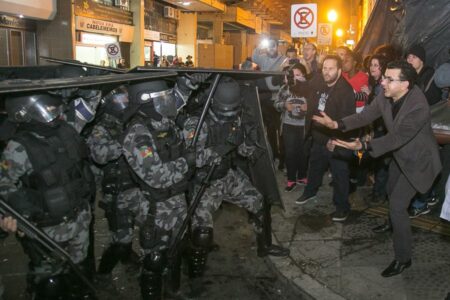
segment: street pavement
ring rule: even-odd
[[[286,258],[271,257],[262,259],[257,257],[255,239],[245,211],[229,204],[223,205],[216,215],[215,242],[221,247],[209,255],[208,268],[202,281],[204,289],[195,295],[191,294],[186,275],[182,279],[181,295],[169,299],[221,299],[264,300],[335,299],[444,299],[450,290],[450,225],[440,222],[437,216],[440,205],[434,209],[433,216],[425,216],[414,220],[413,236],[414,240],[413,261],[412,267],[404,271],[401,275],[385,279],[379,274],[394,258],[391,233],[375,234],[370,229],[384,221],[379,217],[387,214],[386,206],[368,207],[362,199],[370,188],[360,188],[351,196],[352,212],[350,218],[344,223],[333,223],[329,215],[334,209],[331,199],[332,190],[328,185],[329,178],[325,175],[324,183],[315,199],[301,206],[293,203],[301,194],[303,187],[298,187],[291,193],[283,192],[285,175],[278,171],[277,176],[286,210],[273,206],[273,221],[274,241],[290,248],[291,254]],[[0,271],[5,288],[4,299],[27,299],[25,289],[26,257],[14,237],[10,236],[0,245]],[[100,292],[100,299],[140,299],[137,275],[139,270],[119,264],[113,272],[113,285]],[[98,260],[108,242],[109,237],[102,211],[98,210],[96,221],[96,254]],[[137,239],[133,245],[138,248]]]
[[[304,187],[299,187],[290,193],[282,192],[286,207],[285,211],[278,209],[273,210],[273,227],[276,240],[291,249],[291,255],[287,258],[271,258],[274,267],[284,277],[311,297],[317,299],[415,299],[420,300],[445,299],[450,289],[450,250],[449,225],[438,219],[441,204],[436,205],[431,215],[421,216],[413,221],[413,249],[412,266],[400,275],[384,279],[380,274],[390,264],[394,257],[391,233],[376,234],[370,229],[384,222],[380,216],[388,214],[386,206],[370,208],[362,199],[371,189],[367,187],[359,188],[350,198],[352,213],[345,223],[333,223],[329,214],[335,210],[332,201],[332,189],[328,184],[330,179],[325,175],[323,184],[316,198],[303,205],[295,205],[295,199],[301,195]],[[285,178],[282,172],[278,172],[279,187],[284,186]]]

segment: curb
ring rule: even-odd
[[[306,299],[316,299],[339,300],[344,300],[346,299],[315,279],[309,275],[304,273],[300,268],[296,266],[295,261],[290,256],[286,257],[280,257],[268,256],[266,261],[271,268],[282,277],[286,283],[292,286],[300,292],[300,294],[304,295]],[[276,241],[276,244],[282,246],[273,234],[272,235],[273,241]]]

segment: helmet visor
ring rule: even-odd
[[[57,98],[49,96],[44,98],[40,97],[30,97],[29,100],[28,111],[31,119],[41,123],[49,123],[57,118],[62,114],[63,110],[63,106],[61,101]]]
[[[175,97],[173,89],[163,91],[150,93],[149,95],[151,98],[153,102],[154,107],[156,111],[157,112],[164,117],[172,118],[170,117],[176,117],[177,113],[177,104],[176,97]]]
[[[118,93],[113,95],[110,101],[111,107],[113,110],[118,111],[124,111],[129,105],[129,101],[128,94],[126,93]]]

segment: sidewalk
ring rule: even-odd
[[[295,199],[301,195],[303,188],[298,186],[294,191],[287,193],[283,191],[285,180],[284,174],[278,171],[277,176],[286,207],[285,212],[278,208],[273,207],[273,227],[275,239],[292,250],[289,258],[271,258],[272,265],[289,281],[298,287],[311,297],[317,299],[437,299],[444,300],[450,289],[450,236],[433,232],[434,231],[449,231],[448,224],[442,224],[437,216],[422,216],[412,223],[426,229],[413,228],[413,250],[412,267],[406,270],[400,275],[384,279],[380,274],[390,264],[394,257],[391,233],[375,234],[370,229],[382,223],[379,216],[388,213],[385,207],[368,208],[361,197],[370,190],[363,187],[351,196],[352,212],[348,220],[343,223],[332,222],[329,214],[335,210],[331,200],[332,190],[326,177],[317,197],[304,205],[295,205]],[[441,208],[439,203],[434,209],[434,215]]]

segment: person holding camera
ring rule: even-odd
[[[285,150],[285,158],[287,173],[287,184],[285,188],[285,192],[291,192],[299,184],[306,184],[307,165],[306,156],[304,152],[305,118],[307,107],[307,102],[306,97],[308,89],[305,77],[306,75],[306,68],[301,64],[297,63],[284,68],[286,75],[284,80],[284,84],[281,88],[274,103],[275,109],[281,113],[281,130],[283,138]]]

